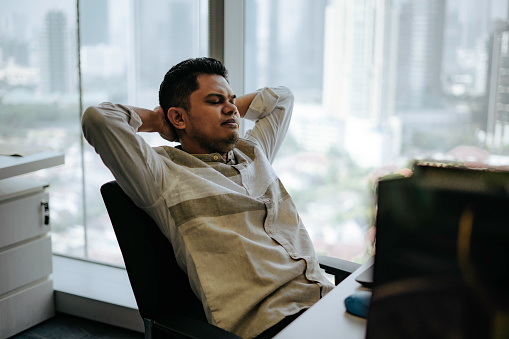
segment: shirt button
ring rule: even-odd
[[[270,229],[268,231],[269,234],[273,234],[274,232],[274,230]]]

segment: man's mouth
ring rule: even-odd
[[[223,125],[238,126],[238,122],[236,120],[232,118],[233,119],[229,119],[225,121],[220,125]]]

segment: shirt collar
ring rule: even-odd
[[[227,159],[226,163],[229,164],[233,165],[236,164],[235,156],[233,150],[231,150],[231,151],[227,153]]]
[[[228,152],[226,158],[226,162],[224,161],[222,156],[218,153],[204,154],[192,154],[192,155],[201,160],[207,162],[222,162],[230,165],[234,165],[236,164],[235,155],[233,151],[233,150]],[[183,151],[184,151],[181,146],[182,145],[178,145],[174,147],[176,148]]]

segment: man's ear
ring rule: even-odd
[[[187,117],[185,114],[186,111],[182,108],[178,107],[170,107],[168,110],[167,115],[168,119],[173,126],[178,130],[186,129]]]

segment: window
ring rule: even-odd
[[[21,0],[0,3],[0,142],[29,144],[35,147],[50,147],[55,150],[65,152],[66,165],[31,175],[51,183],[51,208],[53,249],[56,253],[123,265],[122,258],[99,191],[100,185],[113,178],[91,147],[81,138],[81,110],[105,100],[150,108],[157,105],[159,85],[166,71],[177,62],[190,57],[206,55],[208,50],[208,6],[205,0],[126,0],[51,1]],[[154,135],[145,135],[150,143],[160,143]],[[80,25],[78,42],[78,7]]]
[[[404,168],[413,157],[429,157],[488,162],[495,165],[508,165],[509,123],[509,33],[507,0],[245,0],[239,8],[244,22],[243,49],[240,54],[236,41],[223,41],[225,57],[243,66],[243,76],[234,66],[232,77],[237,87],[239,76],[246,92],[268,85],[285,85],[293,90],[296,100],[293,120],[286,140],[274,166],[296,202],[318,252],[361,262],[370,251],[373,234],[373,190],[376,177]],[[51,183],[51,209],[54,252],[117,264],[122,261],[99,191],[100,184],[113,179],[96,154],[81,137],[80,114],[85,107],[104,101],[120,102],[150,108],[156,104],[159,84],[168,68],[185,58],[208,55],[208,2],[204,0],[107,0],[57,1],[18,0],[0,2],[0,142],[48,147],[66,153],[66,165],[32,174]],[[228,30],[237,23],[225,14],[224,23]],[[158,137],[145,135],[151,144],[160,144]],[[230,10],[235,0],[227,0],[223,10]]]
[[[76,40],[77,29],[75,4],[70,1],[22,1],[0,3],[0,142],[4,143],[29,145],[35,148],[48,147],[66,153],[66,165],[37,172],[34,176],[52,185],[50,205],[53,234],[60,234],[66,237],[60,241],[73,248],[72,255],[81,255],[83,248],[83,216],[82,209],[83,199],[82,176],[80,157],[81,151],[81,138],[79,106]],[[54,248],[59,250],[59,243],[54,243]]]
[[[494,165],[507,164],[508,126],[506,83],[507,43],[509,34],[507,1],[383,0],[245,0],[245,90],[249,91],[268,85],[286,85],[295,93],[294,116],[288,135],[274,166],[296,202],[318,252],[363,263],[372,250],[374,207],[374,185],[377,177],[402,169],[414,158],[433,158],[488,162]]]
[[[106,101],[150,108],[157,106],[159,86],[165,74],[171,66],[184,59],[206,55],[208,50],[208,8],[206,0],[152,0],[148,1],[100,0],[88,1],[80,1],[81,55],[81,64],[84,107]],[[84,143],[84,161],[86,208],[86,257],[123,265],[123,261],[99,191],[99,186],[113,178],[91,146]],[[154,146],[166,143],[158,135],[144,133],[145,139]],[[67,247],[63,252],[68,252]]]

